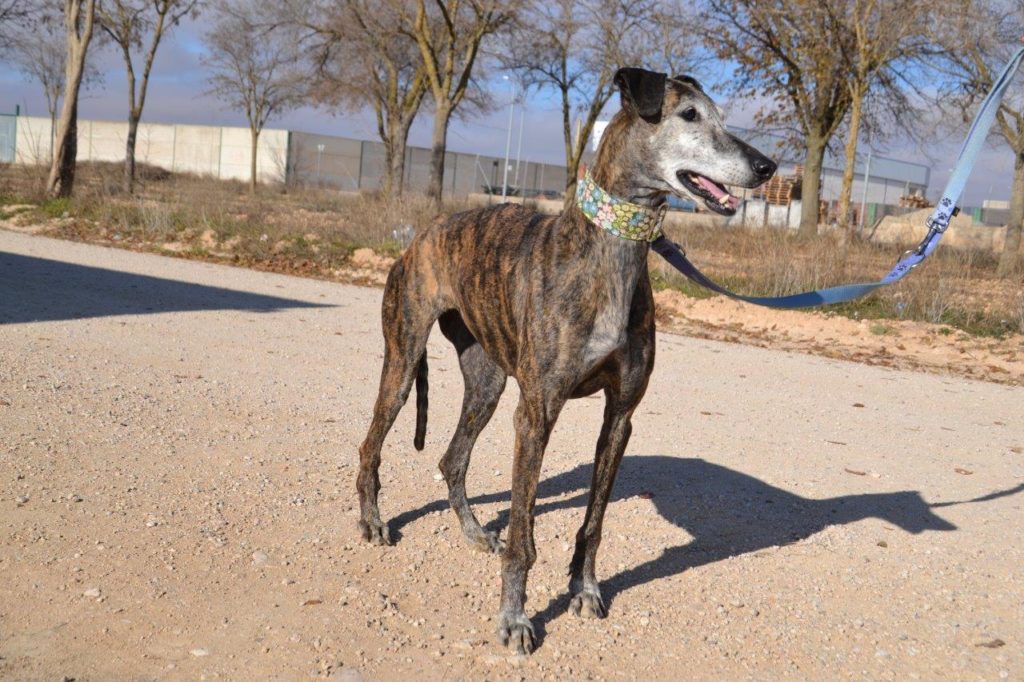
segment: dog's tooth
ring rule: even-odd
[[[728,194],[724,194],[719,201],[719,203],[724,206],[728,204],[730,199],[730,195]]]

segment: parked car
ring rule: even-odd
[[[670,209],[686,212],[694,213],[697,212],[697,205],[694,201],[672,195],[668,195],[668,204]]]

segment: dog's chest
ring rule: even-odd
[[[608,301],[598,309],[583,354],[583,362],[588,367],[601,360],[625,344],[627,337],[627,329],[633,292],[632,288],[620,287],[613,287],[608,290]]]

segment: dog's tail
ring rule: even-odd
[[[424,446],[427,423],[428,395],[428,371],[427,354],[425,349],[419,360],[415,382],[417,395],[416,402],[416,426],[414,440],[414,446],[417,451],[423,450]]]

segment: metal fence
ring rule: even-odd
[[[290,135],[288,178],[289,183],[325,186],[351,191],[373,191],[381,189],[386,171],[383,143],[292,131]],[[491,156],[448,151],[445,158],[444,191],[447,196],[463,198],[469,194],[483,192],[500,192],[505,171],[504,159]],[[507,175],[510,193],[532,196],[542,193],[561,197],[566,185],[566,170],[564,166],[509,159]],[[431,150],[419,147],[408,147],[406,151],[404,185],[407,191],[417,192],[426,190],[430,175]]]
[[[15,159],[16,134],[17,126],[17,115],[0,114],[0,163],[13,163]]]

